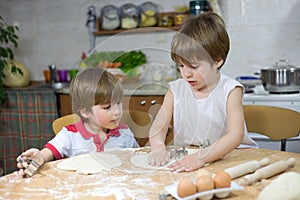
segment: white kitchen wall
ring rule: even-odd
[[[87,11],[89,5],[96,5],[97,15],[100,15],[100,8],[109,4],[120,6],[126,3],[131,2],[139,5],[147,0],[136,0],[132,1],[126,0],[50,0],[0,0],[0,14],[7,22],[18,24],[20,28],[19,35],[19,48],[15,49],[16,58],[27,65],[31,73],[32,80],[43,80],[43,70],[47,68],[49,64],[55,63],[58,68],[70,69],[78,65],[82,52],[86,52],[90,49],[88,32],[86,27]],[[227,74],[233,78],[239,75],[251,75],[262,67],[274,65],[276,61],[283,58],[288,59],[292,65],[300,65],[300,12],[300,0],[294,0],[219,0],[223,17],[226,23],[231,41],[231,49],[225,65],[222,69],[223,73]],[[104,37],[97,37],[97,49],[114,50],[121,50],[140,49],[144,51],[151,62],[173,65],[169,55],[169,45],[174,32],[138,34]],[[154,0],[159,6],[161,11],[172,11],[174,5],[189,5],[189,0],[166,0],[162,1]]]

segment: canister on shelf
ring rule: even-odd
[[[158,16],[158,26],[163,27],[169,27],[173,25],[173,13],[159,13]]]
[[[197,15],[204,12],[208,12],[210,7],[209,2],[208,0],[193,0],[195,1],[190,1],[190,15]]]
[[[143,27],[147,27],[156,26],[158,21],[157,16],[158,12],[158,8],[157,5],[151,2],[145,2],[140,6],[141,14],[141,19],[140,26]]]
[[[174,25],[178,26],[182,25],[184,21],[188,16],[189,15],[185,12],[186,13],[181,13],[177,12],[176,14],[175,12],[174,19]]]
[[[131,3],[129,3],[122,5],[120,9],[121,17],[121,28],[126,29],[130,29],[138,27],[139,21],[139,11],[138,7]]]
[[[116,29],[120,27],[120,17],[119,10],[116,6],[112,5],[106,5],[108,6],[104,6],[101,10],[101,28],[104,30],[112,30]]]

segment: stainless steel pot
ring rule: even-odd
[[[275,66],[263,69],[261,69],[261,77],[262,83],[266,91],[268,91],[272,93],[292,93],[299,92],[300,90],[300,68],[289,64],[287,60],[279,60],[279,62],[277,62]],[[279,63],[284,63],[283,65]]]

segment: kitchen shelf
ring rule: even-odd
[[[100,36],[104,36],[115,35],[121,33],[126,34],[130,34],[149,33],[153,33],[162,32],[175,31],[179,30],[180,26],[170,26],[162,27],[158,26],[152,27],[140,27],[132,29],[125,29],[105,30],[101,30],[100,25],[101,21],[99,16],[96,20],[96,31],[93,32],[90,37],[91,45],[90,51],[95,48],[96,44],[95,38]],[[159,13],[159,15],[167,15],[165,14],[171,15],[175,15],[175,13],[173,12],[167,12],[165,13]]]
[[[100,30],[96,31],[93,33],[95,36],[108,35],[113,35],[121,33],[126,33],[130,34],[137,33],[161,32],[173,30],[175,30],[175,31],[179,29],[179,26],[172,26],[170,27],[145,27],[130,29],[125,29],[107,30]]]

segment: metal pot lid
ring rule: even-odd
[[[261,70],[262,71],[292,71],[290,72],[299,71],[300,69],[300,68],[289,64],[287,59],[282,59],[277,62],[276,63],[273,67],[268,67]],[[282,64],[279,63],[284,63]]]

